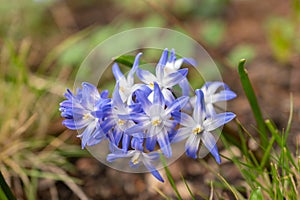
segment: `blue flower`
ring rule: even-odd
[[[68,89],[64,96],[68,99],[60,103],[60,109],[62,117],[67,118],[63,121],[63,125],[72,130],[78,130],[82,131],[78,136],[82,141],[82,149],[87,145],[93,145],[98,143],[105,138],[105,134],[102,130],[100,126],[100,122],[106,115],[107,110],[109,110],[110,106],[110,99],[107,98],[108,94],[108,91],[104,91],[100,94],[95,86],[89,83],[84,82],[82,85],[82,89],[78,88],[77,90],[77,94],[75,95]]]
[[[119,83],[119,90],[122,101],[124,102],[128,101],[129,103],[132,99],[132,95],[133,91],[134,91],[142,85],[140,84],[135,84],[134,81],[134,74],[136,71],[138,67],[139,63],[139,59],[142,54],[143,53],[138,53],[135,58],[135,60],[131,69],[126,78],[124,75],[121,71],[117,63],[114,63],[112,70],[117,82]]]
[[[207,113],[210,115],[214,115],[216,112],[214,106],[215,103],[225,101],[230,100],[236,97],[236,95],[226,84],[222,82],[217,81],[215,82],[207,82],[201,87],[201,91],[203,92],[205,104],[206,104]],[[196,104],[195,103],[196,97],[192,97],[190,100],[192,106]]]
[[[165,100],[159,87],[155,81],[154,83],[154,92],[153,97],[150,101],[148,96],[141,90],[136,90],[136,99],[141,106],[142,112],[136,112],[126,116],[123,116],[124,119],[131,119],[137,123],[137,124],[127,130],[126,133],[134,136],[139,135],[143,133],[142,137],[146,138],[146,147],[149,151],[153,151],[155,147],[157,142],[166,157],[171,157],[172,153],[170,143],[170,137],[174,134],[175,128],[178,122],[170,117],[173,111],[177,111],[185,105],[188,101],[188,97],[181,97],[172,102],[169,106],[166,106]]]
[[[179,70],[183,63],[186,63],[191,65],[195,67],[197,66],[197,62],[194,59],[190,58],[184,58],[176,59],[175,49],[172,49],[168,60],[164,68],[164,75],[166,76]],[[187,78],[185,77],[178,83],[182,90],[182,95],[185,96],[189,96],[190,92],[190,86]]]
[[[136,124],[132,121],[133,120],[120,118],[119,116],[125,115],[129,115],[131,113],[136,111],[134,106],[130,106],[123,102],[120,95],[119,85],[119,81],[115,87],[113,95],[111,104],[112,106],[110,112],[101,124],[101,127],[105,133],[112,131],[114,139],[114,143],[118,146],[122,138],[122,148],[127,151],[129,144],[130,140],[130,136],[124,132],[131,127]]]
[[[185,113],[180,113],[178,112],[174,114],[174,117],[180,119],[180,125],[182,126],[177,132],[172,142],[177,142],[182,140],[188,138],[185,145],[187,155],[195,159],[198,157],[197,153],[200,146],[200,142],[209,150],[219,164],[221,162],[216,143],[215,139],[211,132],[216,129],[230,121],[235,117],[235,114],[228,112],[213,115],[213,116],[208,115],[205,108],[204,95],[202,91],[198,89],[195,91],[196,95],[196,100],[192,116]]]
[[[144,150],[143,146],[144,140],[143,138],[137,138],[133,137],[131,141],[131,146],[133,150],[125,151],[121,149],[116,146],[114,146],[114,151],[111,153],[107,155],[107,161],[112,162],[117,159],[122,158],[131,158],[129,163],[130,167],[134,168],[138,167],[141,163],[151,172],[153,176],[159,180],[159,181],[164,182],[163,178],[161,176],[152,163],[160,158],[160,153],[156,152],[145,153]]]
[[[175,70],[171,72],[165,72],[165,66],[167,65],[168,61],[168,55],[169,53],[167,48],[163,52],[161,57],[156,67],[156,75],[154,75],[148,71],[144,70],[138,68],[136,72],[136,73],[138,77],[143,83],[147,84],[149,88],[153,90],[155,81],[158,84],[162,91],[162,93],[165,99],[167,104],[173,101],[175,98],[170,90],[174,86],[178,84],[183,80],[184,80],[188,72],[187,68]],[[174,55],[171,55],[173,56],[169,58],[172,60],[174,59]],[[174,61],[170,61],[170,63],[172,62]]]

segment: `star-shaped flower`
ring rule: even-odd
[[[177,133],[171,142],[178,142],[187,138],[188,138],[185,145],[187,155],[195,159],[200,156],[197,155],[200,145],[201,141],[205,147],[209,150],[219,164],[221,162],[220,158],[216,144],[216,141],[214,137],[211,132],[212,131],[220,127],[230,121],[235,117],[235,114],[228,112],[212,115],[208,115],[205,108],[204,95],[202,91],[198,89],[195,91],[196,95],[196,100],[192,116],[182,112],[182,113],[178,112],[174,113],[174,117],[180,120],[180,125],[182,126],[177,132]]]

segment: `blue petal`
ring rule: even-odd
[[[172,155],[172,151],[169,139],[166,131],[162,130],[162,132],[161,133],[157,135],[157,140],[162,151],[164,155],[168,158],[170,158]]]
[[[181,63],[186,63],[192,65],[194,67],[196,67],[198,65],[196,60],[195,60],[191,58],[183,58],[176,60],[175,65],[175,67],[180,68],[180,66],[183,64]]]
[[[180,125],[188,127],[194,127],[196,124],[194,120],[191,116],[187,114],[182,112],[177,112],[177,111],[172,114],[172,115]]]
[[[101,98],[105,98],[103,99],[108,98],[109,92],[108,90],[103,90],[100,94]]]
[[[187,156],[188,156],[195,159],[197,158],[197,152],[199,148],[200,141],[200,137],[194,134],[191,134],[188,139],[185,145],[186,151]]]
[[[201,89],[206,92],[203,92],[208,95],[212,95],[212,94],[216,93],[217,90],[221,87],[225,90],[229,90],[228,84],[227,86],[225,83],[218,81],[214,81],[216,82],[207,82],[203,85]]]
[[[170,88],[175,85],[176,85],[185,78],[188,72],[188,69],[186,68],[182,69],[181,69],[168,75],[164,81],[164,85],[166,88]]]
[[[102,130],[106,133],[109,131],[116,125],[114,119],[112,118],[108,118],[102,122],[100,126],[101,126]]]
[[[79,130],[87,126],[88,124],[86,120],[82,120],[74,121],[74,119],[65,119],[62,123],[63,125],[72,130]]]
[[[174,143],[179,142],[185,139],[191,135],[192,133],[192,128],[188,127],[183,127],[179,129],[178,129],[177,133],[171,141],[171,143]]]
[[[203,124],[204,127],[206,131],[210,131],[214,130],[227,123],[233,119],[234,119],[236,115],[234,113],[228,112],[224,112],[226,113],[222,113],[214,115],[210,118],[206,119]]]
[[[161,176],[160,174],[156,169],[151,163],[150,161],[145,158],[144,160],[143,158],[143,163],[146,167],[151,173],[155,178],[162,182],[164,182],[164,180]]]
[[[161,57],[156,67],[156,76],[160,83],[161,81],[162,83],[162,81],[164,77],[164,68],[167,62],[168,54],[168,49],[165,49],[163,52]]]
[[[185,96],[189,96],[190,92],[190,86],[188,80],[185,78],[179,82],[179,85],[182,90],[182,95]]]
[[[147,122],[140,123],[133,126],[129,128],[125,131],[126,134],[133,135],[136,133],[142,133],[140,132],[144,133],[145,130],[149,127],[151,123],[150,121],[145,121]]]
[[[142,54],[141,52],[136,55],[136,56],[132,67],[128,74],[127,79],[129,85],[133,85],[134,83],[134,74],[136,71],[138,67],[139,63],[139,59]]]
[[[100,95],[96,87],[92,84],[85,82],[83,82],[82,85],[83,89],[82,90],[82,102],[86,102],[91,101],[93,103],[95,103],[97,98],[98,100],[100,96]]]
[[[82,143],[81,141],[82,148],[83,150],[91,136],[92,135],[95,128],[95,125],[91,123],[91,124],[87,126],[85,130],[84,130],[82,134],[79,135],[80,138],[81,136]]]
[[[119,118],[123,120],[132,120],[138,123],[139,123],[149,120],[149,117],[143,113],[130,113],[132,114],[122,115],[118,115]]]
[[[156,145],[156,140],[157,142],[156,136],[151,136],[153,137],[147,137],[146,140],[146,149],[150,151],[153,151]]]
[[[130,138],[132,138],[127,134],[123,133],[122,144],[122,148],[124,151],[128,151],[129,146],[130,142]]]
[[[144,138],[138,137],[133,137],[131,141],[131,147],[136,150],[143,151],[144,147],[143,149]]]
[[[119,82],[117,82],[115,87],[114,89],[112,101],[114,107],[123,107],[124,105],[124,104],[121,98],[119,91]]]
[[[187,103],[189,99],[189,97],[185,96],[184,96],[177,98],[166,110],[165,115],[167,115],[176,110],[178,110],[184,107]]]
[[[237,96],[233,91],[229,90],[224,90],[220,91],[220,92],[213,95],[212,94],[211,103],[230,100],[236,97]]]
[[[153,100],[153,104],[158,104],[162,106],[163,108],[165,105],[164,98],[160,89],[160,88],[156,82],[154,82],[154,91]]]
[[[148,99],[148,95],[147,97],[146,95],[143,91],[139,90],[137,91],[136,92],[136,99],[141,105],[145,112],[146,112],[147,108],[148,110],[152,104]]]
[[[117,151],[113,153],[108,154],[106,159],[107,159],[108,162],[112,162],[117,159],[122,158],[126,158],[131,157],[134,153],[136,151],[131,150],[133,151],[129,151],[126,153],[121,151]]]
[[[118,146],[123,135],[123,131],[119,130],[120,129],[115,128],[113,132],[114,140],[116,145]]]
[[[112,67],[112,71],[114,76],[117,81],[118,81],[123,78],[124,78],[124,76],[119,67],[117,63],[114,63]]]
[[[168,62],[171,63],[175,62],[176,61],[176,57],[175,50],[173,49],[171,49],[169,58]]]
[[[204,96],[203,92],[199,89],[198,89],[195,91],[196,95],[196,101],[194,106],[193,117],[196,122],[197,123],[203,124],[202,123],[202,122],[206,116],[205,117],[206,112],[205,107]]]
[[[174,95],[172,93],[169,89],[165,88],[163,88],[162,91],[163,96],[165,100],[165,104],[168,106],[172,104],[175,99]]]
[[[153,74],[148,71],[140,69],[137,69],[136,72],[136,74],[141,81],[147,84],[153,83],[153,82],[157,81],[157,79]]]
[[[217,163],[220,164],[221,162],[221,161],[218,151],[216,144],[215,138],[214,138],[212,134],[206,131],[205,131],[201,137],[202,139],[202,141],[205,146],[211,153],[214,157]]]

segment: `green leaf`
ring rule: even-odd
[[[122,64],[129,67],[132,67],[133,64],[135,59],[135,56],[129,55],[123,55],[116,58],[113,58],[114,61],[118,63]]]
[[[256,190],[253,190],[250,196],[249,200],[263,200],[264,199],[260,188],[259,186]]]
[[[259,131],[261,145],[264,150],[267,148],[268,144],[268,135],[264,120],[254,91],[252,85],[248,76],[248,73],[244,66],[244,65],[246,61],[245,59],[242,59],[239,64],[238,66],[238,70],[240,78],[243,88],[248,100],[255,118],[258,128],[258,133]]]

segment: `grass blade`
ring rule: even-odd
[[[258,131],[260,135],[261,145],[265,150],[268,145],[268,139],[267,131],[263,118],[256,96],[251,83],[249,79],[247,71],[244,66],[244,65],[246,61],[245,59],[242,59],[239,64],[238,66],[238,70],[240,78],[243,88],[248,100],[255,118],[258,128],[259,131]]]
[[[178,199],[181,200],[182,200],[182,198],[178,190],[174,180],[168,167],[167,166],[166,162],[163,156],[161,156],[162,163],[164,167],[167,177],[172,187],[175,192]]]
[[[0,185],[1,189],[4,193],[7,199],[11,200],[15,200],[16,199],[11,191],[4,178],[0,170]]]
[[[190,195],[192,200],[195,200],[195,197],[191,190],[184,177],[181,175],[182,180],[184,183]]]
[[[256,190],[252,191],[251,195],[250,196],[250,200],[263,200],[264,199],[260,188],[258,187]]]

